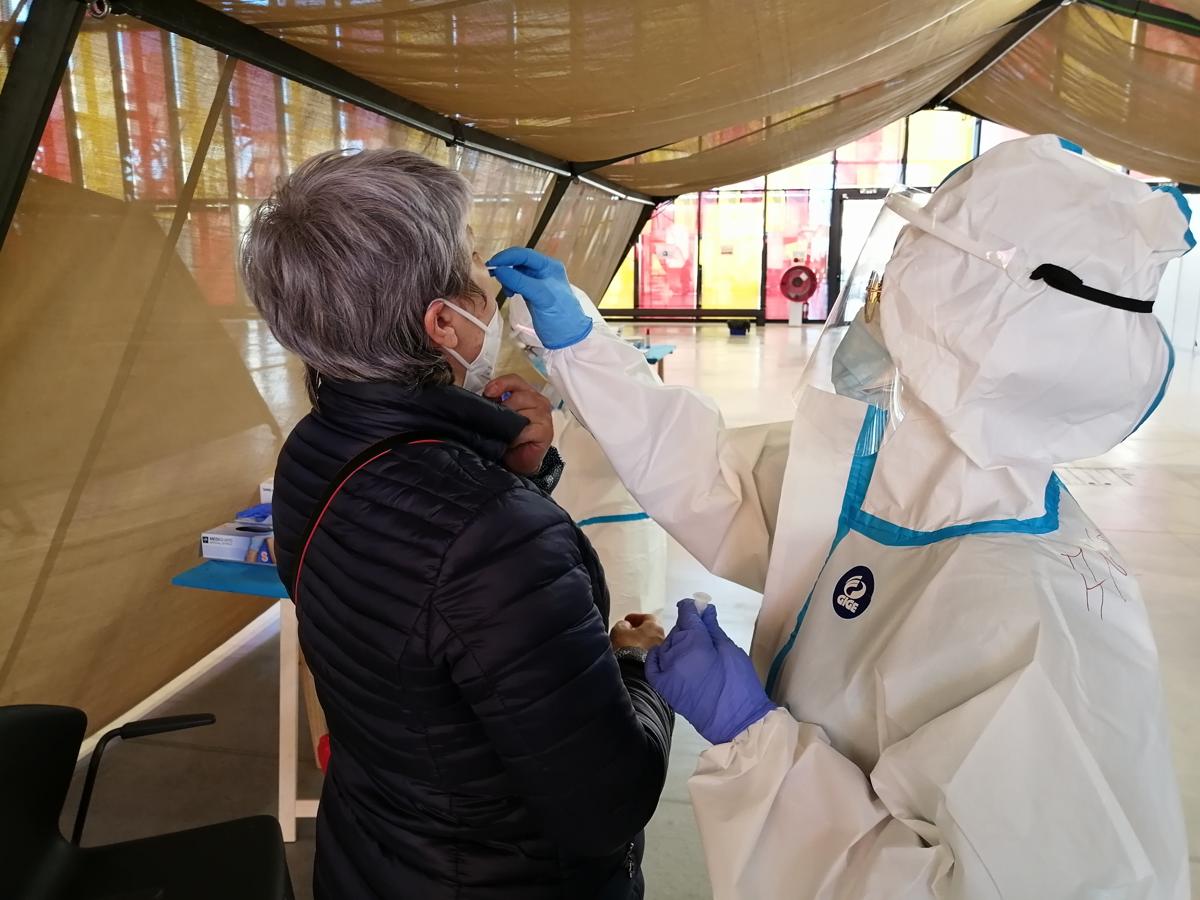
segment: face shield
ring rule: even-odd
[[[860,452],[875,453],[885,434],[884,422],[895,424],[902,415],[899,381],[895,366],[884,345],[878,313],[880,304],[885,302],[884,270],[909,219],[900,212],[921,211],[931,194],[897,186],[890,192],[830,312],[800,381],[798,392],[810,387],[852,398],[878,407],[889,414],[871,419],[880,423],[874,438],[860,445]],[[899,211],[891,204],[900,203]]]

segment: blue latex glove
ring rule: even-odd
[[[500,252],[485,264],[494,270],[494,276],[510,294],[517,294],[523,297],[528,305],[538,338],[547,349],[562,349],[580,342],[592,331],[593,320],[584,312],[567,279],[565,268],[561,262],[527,248],[514,247]]]
[[[649,682],[667,702],[713,744],[726,743],[776,708],[766,694],[748,655],[729,638],[718,625],[715,606],[709,605],[700,615],[692,599],[678,602],[679,620],[662,645],[651,650],[647,658],[646,671]]]

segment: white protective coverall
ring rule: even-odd
[[[1068,268],[1092,288],[1131,299],[1153,299],[1165,264],[1188,249],[1191,234],[1174,196],[1098,166],[1045,136],[1004,143],[952,175],[925,206],[927,228],[906,227],[885,270],[879,315],[884,344],[897,369],[900,403],[890,411],[810,387],[802,392],[788,442],[774,429],[726,429],[713,402],[685,388],[660,385],[634,351],[599,325],[580,344],[547,353],[550,378],[600,443],[634,496],[651,515],[716,574],[766,590],[752,654],[777,709],[733,739],[704,752],[690,785],[716,900],[951,898],[1105,898],[1183,900],[1189,896],[1188,850],[1161,697],[1157,654],[1141,595],[1120,556],[1052,473],[1053,465],[1104,453],[1137,428],[1164,393],[1174,354],[1152,314],[1110,308],[1029,279],[1030,267],[1045,262]],[[997,252],[986,261],[937,236],[939,227]]]
[[[523,343],[506,332],[496,372],[518,374],[548,395],[555,408],[553,415],[556,446],[565,462],[563,473],[552,498],[568,512],[588,537],[603,566],[610,599],[610,624],[633,612],[657,613],[665,607],[666,595],[667,537],[661,526],[650,518],[627,490],[597,442],[570,411],[562,407],[560,396],[546,381],[544,375],[527,356]],[[505,305],[505,318],[520,301]]]

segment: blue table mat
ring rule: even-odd
[[[676,345],[665,344],[659,345],[651,345],[643,350],[644,355],[649,363],[656,363],[676,351]]]
[[[274,599],[282,599],[289,596],[274,566],[215,560],[206,561],[172,578],[171,582],[174,586],[255,596]]]

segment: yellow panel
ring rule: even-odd
[[[70,72],[75,117],[83,169],[83,183],[88,189],[114,197],[125,197],[109,48],[109,33],[105,31],[85,31],[80,33],[71,59]]]
[[[955,112],[945,111],[921,111],[909,117],[907,184],[918,187],[935,187],[954,169],[971,159],[974,152],[975,118]]]
[[[763,193],[710,193],[701,194],[701,228],[700,249],[701,281],[700,304],[703,309],[754,309],[760,306],[764,216]]]
[[[0,87],[2,87],[7,74],[10,63],[9,56],[13,48],[13,36],[17,27],[17,19],[23,15],[30,0],[0,0]]]
[[[283,87],[286,142],[289,170],[293,170],[311,156],[341,146],[339,130],[334,113],[334,101],[330,96],[301,85],[284,80]]]
[[[630,250],[627,254],[599,304],[600,309],[618,308],[623,309],[633,308],[634,302],[634,251]]]
[[[215,50],[173,36],[171,47],[174,64],[176,99],[179,112],[183,172],[186,176],[193,162],[194,154],[213,101],[213,89],[221,69],[221,60]],[[197,198],[228,199],[231,193],[227,175],[224,140],[217,140],[205,161],[196,193]],[[223,129],[218,128],[218,137],[223,136]]]

